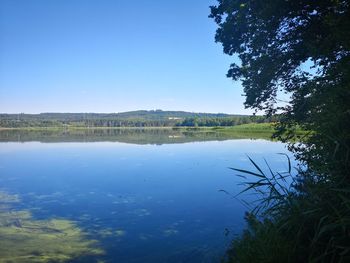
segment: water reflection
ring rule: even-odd
[[[156,129],[148,128],[119,128],[114,129],[66,129],[22,130],[0,130],[0,142],[25,142],[29,141],[52,142],[92,142],[103,141],[120,142],[136,144],[157,144],[155,145],[203,141],[211,141],[216,140],[218,141],[234,139],[270,139],[271,134],[248,132],[234,132],[219,128],[209,129],[196,129],[192,128],[188,129],[180,128],[160,128]]]

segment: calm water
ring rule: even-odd
[[[288,167],[285,158],[275,153],[287,152],[283,144],[262,139],[230,139],[218,141],[211,138],[199,141],[187,139],[177,143],[176,136],[169,135],[163,145],[161,140],[149,144],[145,141],[132,143],[118,142],[118,138],[86,142],[76,139],[69,142],[40,142],[40,138],[33,141],[27,138],[24,142],[19,139],[2,139],[0,146],[0,191],[10,196],[15,196],[19,199],[10,206],[11,211],[30,211],[32,220],[46,220],[57,219],[70,221],[83,232],[85,240],[97,240],[89,247],[98,247],[102,252],[88,255],[81,251],[70,257],[69,262],[189,262],[219,262],[231,239],[240,232],[244,226],[244,213],[246,209],[241,202],[218,190],[224,190],[234,195],[244,188],[238,185],[242,180],[226,167],[248,168],[253,169],[247,160],[246,153],[259,163],[263,163],[264,156],[275,170],[285,171]],[[17,232],[25,225],[19,219],[12,222]],[[18,239],[14,246],[26,246]],[[39,252],[33,251],[33,257],[40,256]],[[247,200],[254,198],[250,196],[241,196]],[[169,142],[169,138],[174,138],[173,144]]]

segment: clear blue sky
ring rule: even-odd
[[[215,0],[179,0],[173,1],[153,0],[1,0],[0,8],[0,112],[14,113],[19,112],[31,113],[48,112],[117,112],[141,109],[181,110],[203,112],[250,113],[243,108],[242,88],[240,83],[227,79],[225,75],[233,58],[223,54],[221,45],[214,43],[215,23],[208,17],[210,5],[214,4]]]

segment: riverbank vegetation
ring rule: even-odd
[[[177,111],[167,111],[158,110],[154,111],[138,111],[106,114],[92,113],[52,113],[30,114],[0,114],[0,128],[27,128],[31,127],[35,128],[42,127],[86,127],[84,128],[99,127],[109,128],[116,127],[201,127],[232,126],[253,123],[268,123],[276,120],[276,117],[253,116],[243,115],[216,114],[206,113],[196,113]]]
[[[272,116],[278,112],[280,117],[274,136],[282,141],[289,142],[289,147],[301,164],[297,171],[297,175],[283,174],[270,170],[268,174],[264,174],[262,167],[257,166],[252,159],[252,171],[247,171],[236,168],[236,172],[250,177],[247,188],[261,195],[261,202],[247,214],[248,227],[240,238],[234,239],[227,253],[226,262],[350,262],[350,123],[350,40],[349,36],[350,20],[350,2],[346,0],[342,1],[308,1],[258,0],[254,1],[230,0],[226,1],[218,0],[218,4],[211,7],[211,16],[217,24],[216,41],[222,43],[225,53],[229,55],[237,55],[239,60],[232,64],[227,75],[234,80],[241,80],[246,97],[245,106],[256,110],[265,111],[266,116]],[[299,136],[296,131],[296,127],[309,131],[308,136]],[[289,185],[283,185],[286,176],[293,182]]]

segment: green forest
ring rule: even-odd
[[[103,127],[107,128],[112,127],[200,127],[231,126],[253,123],[265,123],[273,121],[276,118],[269,118],[261,116],[238,115],[201,113],[194,113],[179,111],[169,111],[156,110],[152,111],[137,111],[118,113],[105,114],[97,113],[52,113],[30,114],[0,114],[0,128],[17,128],[40,127]]]

